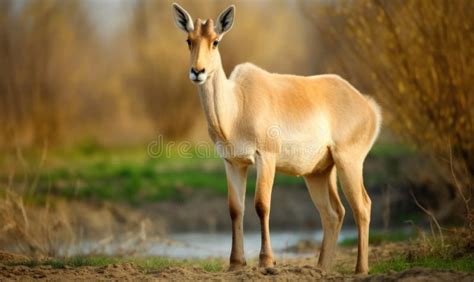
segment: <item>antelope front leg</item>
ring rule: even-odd
[[[271,196],[275,172],[275,157],[271,154],[266,155],[257,153],[256,164],[257,174],[256,191],[254,204],[261,223],[261,249],[259,257],[259,267],[270,267],[274,265],[273,257],[270,238],[269,223]]]
[[[225,160],[225,165],[228,188],[228,201],[229,211],[232,222],[232,248],[230,258],[230,265],[229,270],[234,270],[242,267],[246,265],[244,253],[243,236],[243,221],[246,185],[247,173],[248,167],[236,165]]]

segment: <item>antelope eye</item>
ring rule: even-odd
[[[216,40],[213,42],[213,46],[216,47],[218,46],[219,42],[220,41]]]
[[[190,39],[187,39],[186,41],[189,47],[191,47],[192,44]]]

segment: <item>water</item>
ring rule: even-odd
[[[230,255],[232,235],[228,232],[216,233],[189,232],[185,233],[168,234],[164,239],[155,240],[153,239],[140,242],[135,239],[131,240],[91,241],[81,241],[81,244],[72,248],[65,246],[58,252],[63,255],[75,255],[98,254],[115,255],[129,252],[141,256],[157,256],[181,259],[226,258]],[[323,231],[271,231],[271,242],[274,255],[278,258],[288,258],[302,255],[287,251],[288,247],[294,246],[299,242],[303,240],[321,242],[323,237]],[[244,244],[245,254],[247,258],[257,257],[260,251],[261,237],[260,232],[244,232]],[[357,231],[354,229],[345,229],[340,232],[339,241],[349,238],[353,238],[357,236]]]
[[[151,246],[145,255],[162,256],[173,258],[225,258],[229,256],[231,247],[231,241],[232,237],[230,233],[183,233],[181,234],[170,234],[167,238],[171,242],[159,242]],[[286,231],[282,232],[275,231],[271,233],[271,240],[272,246],[275,256],[280,257],[294,257],[296,254],[284,251],[287,247],[292,246],[303,240],[322,241],[323,234],[322,231],[313,232],[305,231]],[[245,253],[247,257],[257,257],[259,253],[261,241],[260,236],[260,232],[246,232],[244,236],[244,243]],[[342,230],[339,239],[340,240],[357,236],[357,230]]]

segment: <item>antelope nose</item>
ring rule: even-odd
[[[205,68],[203,68],[200,70],[197,69],[193,67],[191,68],[191,72],[197,76],[202,73],[205,73]]]
[[[193,67],[191,67],[189,74],[189,76],[190,80],[197,84],[202,84],[206,81],[207,77],[207,75],[204,68],[200,69],[200,70]]]

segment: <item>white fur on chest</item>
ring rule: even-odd
[[[245,164],[255,164],[255,155],[257,150],[256,146],[254,142],[249,142],[241,140],[222,141],[217,138],[215,142],[216,150],[220,157],[226,160],[233,162],[237,162]]]

